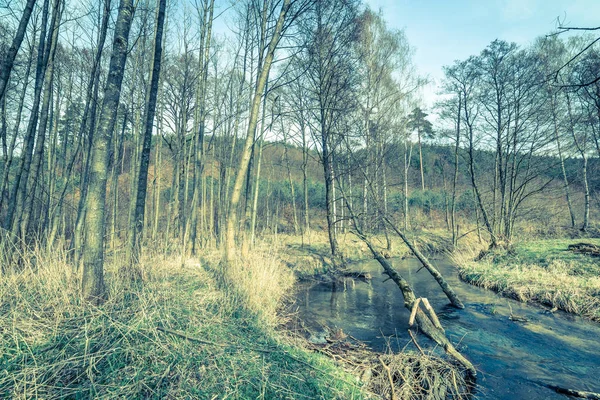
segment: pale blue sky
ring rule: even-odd
[[[382,10],[390,28],[404,28],[409,41],[416,49],[414,60],[420,73],[428,75],[438,82],[443,75],[442,66],[452,64],[454,60],[466,58],[471,55],[477,54],[496,38],[515,42],[520,45],[527,45],[537,37],[552,31],[556,26],[556,20],[559,16],[567,25],[593,27],[600,26],[600,0],[403,0],[365,0],[373,10]],[[423,91],[425,105],[430,106],[435,96],[436,88],[431,86]]]

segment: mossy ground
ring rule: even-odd
[[[523,301],[531,301],[580,315],[593,320],[600,321],[600,260],[596,257],[572,252],[568,250],[568,245],[582,242],[600,245],[600,239],[594,238],[576,239],[549,239],[518,243],[508,251],[491,251],[478,261],[473,261],[474,254],[463,253],[454,257],[462,278],[468,282],[496,291],[503,295]]]

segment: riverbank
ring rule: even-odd
[[[600,238],[578,238],[576,239],[547,239],[515,244],[509,251],[503,250],[491,251],[476,261],[476,251],[463,251],[453,256],[454,261],[458,267],[461,278],[467,282],[484,288],[493,290],[504,296],[524,302],[532,302],[546,306],[551,311],[558,309],[573,313],[595,321],[600,321],[600,259],[591,255],[570,251],[568,246],[583,242],[600,246]]]
[[[77,276],[66,254],[60,251],[31,253],[25,260],[22,271],[7,273],[0,282],[0,398],[223,398],[294,398],[357,399],[378,397],[391,393],[424,396],[430,393],[449,393],[458,399],[466,395],[466,384],[459,368],[434,355],[409,352],[394,355],[375,352],[359,345],[352,347],[342,331],[321,345],[312,344],[302,335],[291,331],[285,323],[293,318],[280,308],[295,284],[294,273],[280,261],[285,247],[279,239],[262,242],[227,273],[233,284],[217,283],[221,252],[205,248],[200,258],[183,260],[175,254],[168,256],[156,254],[143,260],[143,284],[126,283],[119,278],[118,265],[110,260],[106,263],[106,283],[109,293],[107,301],[96,308],[81,301]],[[402,377],[389,380],[388,371],[394,376]]]
[[[155,257],[144,261],[144,285],[126,284],[119,280],[115,264],[107,266],[106,281],[110,293],[107,301],[101,307],[92,307],[80,302],[77,277],[64,254],[33,254],[21,272],[3,276],[0,282],[0,398],[64,398],[305,398],[342,399],[365,398],[360,383],[325,356],[297,346],[276,330],[277,320],[273,308],[293,282],[276,271],[282,266],[272,260],[271,254],[253,253],[253,267],[250,278],[242,286],[223,289],[215,282],[212,260],[219,256],[209,253],[204,261],[187,260],[182,267],[180,258]]]
[[[323,231],[311,231],[307,236],[279,234],[276,239],[282,249],[280,256],[282,260],[295,274],[301,280],[309,280],[316,276],[324,275],[333,270],[333,265],[330,255],[330,248],[327,233]],[[408,238],[415,243],[419,250],[428,256],[436,256],[449,253],[452,249],[451,235],[445,230],[430,230],[424,229],[417,232],[412,232]],[[365,243],[352,233],[348,232],[338,234],[338,245],[347,263],[352,264],[366,260],[373,259],[373,255]],[[391,231],[388,235],[390,245],[388,249],[388,241],[384,234],[372,235],[370,239],[380,252],[386,256],[402,258],[411,257],[412,253],[401,239]],[[472,240],[476,240],[475,236],[463,239],[463,243],[470,244]]]

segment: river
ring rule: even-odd
[[[493,292],[462,282],[450,262],[446,260],[433,261],[465,304],[465,309],[459,310],[449,307],[447,299],[431,275],[414,259],[392,260],[394,267],[411,283],[417,297],[427,297],[439,316],[448,337],[478,370],[477,397],[487,399],[567,399],[544,385],[549,384],[571,389],[600,392],[600,325],[560,311],[552,313],[544,308],[503,298]],[[331,285],[321,284],[303,286],[298,293],[296,301],[300,318],[316,337],[323,336],[324,327],[341,329],[346,333],[366,343],[376,350],[382,351],[391,348],[394,352],[406,348],[415,349],[407,332],[409,313],[404,307],[401,292],[391,280],[386,281],[381,268],[375,260],[351,265],[352,270],[371,273],[373,279],[369,282],[347,280],[346,290],[331,291]],[[429,343],[428,348],[433,349],[433,343],[420,334],[418,338],[420,345]],[[509,319],[510,314],[526,318],[528,322],[517,322]]]

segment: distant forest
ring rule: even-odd
[[[241,244],[251,247],[257,236],[278,231],[303,235],[312,229],[327,230],[333,259],[339,256],[338,233],[356,229],[369,233],[386,233],[391,222],[403,230],[448,229],[455,245],[461,234],[474,229],[494,246],[509,243],[521,234],[550,234],[562,228],[595,229],[600,211],[600,52],[596,31],[575,35],[569,27],[540,38],[525,48],[497,39],[475,55],[445,68],[443,100],[427,111],[419,106],[418,90],[428,83],[412,63],[413,50],[403,31],[389,28],[383,16],[356,0],[245,0],[228,4],[208,0],[173,2],[162,0],[14,0],[3,9],[0,24],[0,219],[3,268],[19,264],[19,253],[35,246],[67,249],[83,272],[83,292],[93,299],[103,296],[102,269],[105,256],[121,259],[133,275],[144,247],[195,254],[204,246],[223,246],[230,262]]]

